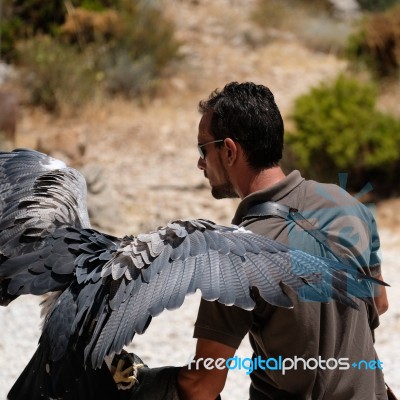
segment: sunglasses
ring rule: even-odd
[[[206,155],[206,153],[205,149],[202,148],[205,146],[214,143],[222,142],[226,139],[217,139],[219,140],[215,140],[202,144],[198,144],[197,146],[199,154],[201,159],[205,159]]]

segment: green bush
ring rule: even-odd
[[[13,19],[12,21],[6,21],[0,24],[0,39],[1,37],[0,46],[0,58],[5,61],[10,62],[15,59],[16,52],[15,45],[15,40],[16,34],[20,29],[21,25],[21,21],[17,19]]]
[[[400,7],[395,7],[385,12],[373,13],[365,16],[356,32],[349,36],[346,52],[347,57],[355,67],[366,67],[377,79],[388,78],[399,78],[400,60]]]
[[[82,8],[74,8],[69,14],[65,22],[59,29],[60,40],[71,45],[77,45],[77,49],[81,51],[85,51],[86,47],[92,43],[96,43],[109,46],[110,43],[120,41],[124,34],[124,30],[122,26],[123,22],[121,17],[116,11],[112,10],[93,11]]]
[[[116,47],[126,49],[134,60],[142,59],[144,57],[151,57],[155,72],[160,73],[170,61],[177,58],[180,44],[175,38],[174,34],[175,30],[174,24],[170,21],[164,18],[160,8],[151,5],[151,2],[146,1],[132,2],[129,0],[125,0],[126,5],[122,8],[121,13],[124,18],[126,30],[122,40]]]
[[[104,86],[107,91],[112,94],[118,94],[122,95],[126,98],[131,99],[143,94],[151,92],[155,85],[155,78],[156,74],[153,61],[150,57],[145,57],[132,61],[128,53],[122,49],[116,53],[112,60],[108,57],[109,64],[104,66]]]
[[[21,78],[24,86],[28,91],[30,103],[36,106],[41,106],[51,112],[59,112],[62,105],[72,109],[80,107],[93,97],[96,86],[96,76],[97,72],[87,54],[80,53],[73,47],[64,45],[49,36],[38,36],[30,40],[19,42],[18,50],[19,56],[19,65],[22,70]]]
[[[1,18],[0,25],[0,58],[5,61],[9,62],[15,55],[14,42],[15,44],[15,38],[22,29],[22,22],[19,18],[13,17],[13,13],[12,0],[4,0],[0,2],[0,14]]]
[[[42,34],[52,34],[66,19],[69,12],[68,5],[70,3],[72,8],[77,7],[81,7],[86,9],[99,11],[111,7],[118,6],[119,2],[111,0],[74,0],[67,2],[64,0],[4,0],[11,5],[12,12],[8,19],[19,18],[24,24],[24,30],[19,32],[20,35],[29,36],[33,35],[37,33]]]
[[[357,0],[357,2],[362,10],[375,12],[378,11],[382,11],[390,8],[397,4],[399,4],[399,0]]]
[[[46,35],[37,35],[28,40],[19,40],[17,47],[17,63],[25,69],[24,79],[25,87],[30,91],[32,104],[44,106],[48,111],[59,111],[64,101],[68,107],[80,107],[96,94],[101,93],[125,96],[131,98],[150,93],[168,64],[177,58],[180,45],[174,36],[174,25],[163,17],[160,9],[145,1],[119,0],[113,9],[102,8],[100,12],[76,7],[69,11],[68,16],[63,23]],[[106,0],[98,1],[82,1],[83,5],[98,8],[107,4]]]
[[[54,27],[60,25],[64,21],[66,12],[64,0],[13,0],[12,5],[13,9],[12,16],[20,19],[23,23],[23,30],[19,34],[27,37],[38,33],[41,34],[51,33],[53,31]]]
[[[391,116],[384,114],[376,109],[376,88],[371,84],[360,83],[356,80],[340,75],[333,84],[322,84],[296,99],[292,117],[295,124],[295,132],[288,134],[286,140],[289,156],[288,163],[300,168],[309,177],[318,180],[336,182],[338,172],[347,172],[354,187],[370,182],[384,195],[398,187],[398,172],[400,164],[400,121]]]
[[[16,44],[18,40],[24,40],[38,33],[42,34],[49,33],[53,27],[63,22],[64,20],[65,9],[63,4],[63,0],[4,0],[0,2],[0,13],[1,17],[0,30],[1,39],[0,44],[1,58],[8,62],[14,62],[16,55]]]
[[[103,88],[112,94],[120,94],[128,98],[132,98],[147,92],[153,88],[166,66],[173,60],[177,58],[180,45],[174,36],[174,25],[163,17],[160,9],[146,4],[146,2],[133,2],[128,1],[122,2],[118,12],[114,10],[106,10],[99,12],[77,9],[69,17],[65,23],[60,29],[61,37],[69,43],[77,45],[77,48],[84,52],[90,50],[97,69],[103,73]]]
[[[105,10],[105,9],[114,7],[119,5],[120,2],[115,0],[75,0],[72,2],[75,7],[80,7],[88,10],[99,11]]]

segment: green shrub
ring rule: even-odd
[[[104,86],[107,91],[112,94],[121,94],[126,98],[131,99],[143,94],[148,93],[154,88],[156,75],[153,62],[150,57],[145,57],[132,61],[129,56],[124,50],[120,50],[108,65],[104,65],[104,69],[105,73],[104,78]],[[106,58],[110,61],[109,57]]]
[[[376,88],[371,84],[361,83],[353,79],[340,75],[333,84],[322,84],[296,99],[292,117],[295,124],[295,132],[288,134],[286,140],[289,156],[289,162],[303,170],[306,176],[315,179],[334,182],[339,172],[349,172],[351,183],[356,187],[370,181],[382,193],[387,193],[398,186],[398,176],[397,172],[400,165],[400,121],[391,116],[384,114],[376,109]]]
[[[8,7],[12,12],[6,16],[6,20],[18,19],[23,22],[23,28],[18,33],[19,37],[24,38],[37,34],[54,34],[58,26],[62,25],[65,21],[69,11],[68,4],[72,5],[69,7],[80,7],[92,10],[100,11],[108,7],[113,7],[118,5],[119,1],[105,0],[73,0],[69,3],[64,0],[5,0]]]
[[[366,67],[373,75],[379,79],[384,78],[398,78],[399,74],[400,62],[400,7],[396,7],[385,12],[368,14],[362,21],[359,28],[354,34],[349,36],[346,52],[347,56],[354,66],[359,67]]]
[[[22,70],[21,78],[25,87],[29,93],[29,99],[32,105],[41,106],[52,112],[59,112],[62,105],[72,108],[80,107],[93,97],[96,86],[96,71],[89,57],[85,54],[79,52],[73,47],[64,45],[49,36],[38,36],[30,40],[22,42],[18,45],[19,65]]]
[[[0,39],[1,37],[0,46],[0,58],[6,62],[10,62],[14,59],[16,54],[15,45],[15,41],[16,33],[20,29],[21,21],[17,19],[13,19],[12,21],[6,21],[0,25]]]
[[[4,0],[0,2],[0,14],[1,18],[0,25],[0,58],[8,62],[12,60],[15,55],[15,48],[14,50],[15,39],[18,35],[18,32],[22,31],[22,22],[18,17],[13,17],[13,13],[12,0]]]
[[[23,21],[23,31],[21,31],[19,35],[27,37],[38,33],[41,34],[51,33],[55,27],[61,24],[65,19],[66,9],[64,4],[65,0],[13,0],[13,17],[16,17]]]
[[[75,7],[80,7],[88,10],[99,11],[100,11],[117,6],[118,6],[119,2],[120,1],[112,0],[75,0],[72,2]]]
[[[35,37],[29,40],[20,40],[17,47],[18,63],[25,68],[25,86],[30,91],[32,104],[44,106],[49,111],[59,111],[64,100],[69,107],[80,106],[89,100],[94,94],[103,93],[120,94],[130,98],[149,93],[155,86],[167,65],[178,56],[180,44],[174,37],[174,25],[163,17],[160,9],[145,1],[119,0],[113,9],[104,9],[97,11],[80,8],[70,9],[66,20],[49,34]],[[105,5],[107,0],[97,1],[92,0],[81,4],[91,4],[94,9],[96,4]]]
[[[60,27],[59,32],[61,40],[66,43],[71,44],[76,44],[79,50],[84,51],[87,46],[92,43],[98,43],[105,46],[108,42],[121,40],[124,34],[124,30],[121,26],[123,22],[121,17],[116,11],[112,10],[93,11],[82,8],[77,8],[70,12],[64,24]]]
[[[378,11],[382,11],[390,8],[397,4],[399,4],[399,0],[357,0],[357,2],[362,10],[375,12]]]
[[[83,51],[87,45],[93,43],[103,48],[102,57],[109,58],[105,64],[109,65],[116,55],[123,53],[134,63],[145,58],[151,58],[155,73],[161,72],[166,65],[178,55],[180,44],[174,37],[175,27],[171,22],[163,17],[160,9],[145,2],[122,1],[120,7],[116,10],[110,9],[98,12],[77,8],[69,14],[67,19],[60,29],[60,33],[63,39],[71,44],[77,44]]]
[[[118,48],[122,47],[127,50],[134,60],[141,59],[144,57],[151,57],[155,72],[160,73],[170,61],[177,58],[180,44],[174,37],[175,27],[172,22],[164,18],[160,8],[151,5],[151,2],[141,1],[135,3],[128,0],[125,1],[126,6],[122,8],[122,14],[124,18],[126,31],[122,41],[118,44]]]

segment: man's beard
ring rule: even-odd
[[[232,198],[236,198],[240,197],[238,196],[230,182],[214,187],[212,187],[211,192],[212,196],[216,199]]]
[[[220,186],[215,186],[211,188],[211,192],[212,196],[216,199],[233,198],[237,198],[239,197],[234,188],[225,170],[225,183],[218,185]]]
[[[234,188],[231,182],[228,174],[224,166],[223,165],[222,161],[220,158],[220,163],[221,167],[223,170],[225,183],[223,183],[217,186],[212,186],[211,188],[211,192],[212,196],[216,199],[233,198],[239,198],[239,197]],[[206,171],[205,173],[205,177],[208,178]]]

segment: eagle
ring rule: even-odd
[[[284,288],[301,291],[306,300],[326,302],[335,301],[357,308],[354,298],[371,299],[373,284],[380,282],[334,260],[310,255],[236,226],[224,226],[205,219],[175,220],[151,232],[120,238],[91,228],[86,202],[87,186],[82,174],[61,161],[31,149],[17,149],[11,152],[0,152],[0,304],[5,307],[20,295],[30,294],[39,296],[49,294],[41,334],[36,352],[8,394],[10,400],[68,399],[118,399],[118,390],[106,362],[107,358],[120,353],[133,339],[135,334],[143,334],[153,318],[165,310],[179,309],[187,296],[199,290],[203,299],[250,310],[255,306],[254,290],[271,305],[289,308],[294,307]]]

